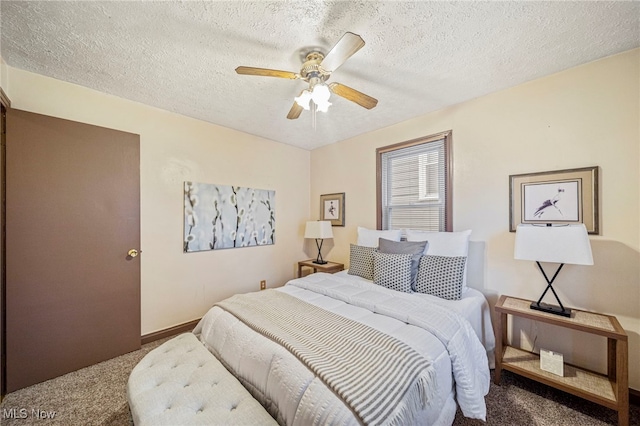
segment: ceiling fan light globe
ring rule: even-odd
[[[317,109],[317,111],[323,112],[327,112],[328,111],[328,107],[332,105],[331,103],[327,101],[322,101],[324,102],[316,103]],[[314,102],[315,104],[315,101]]]
[[[330,90],[327,85],[323,84],[317,84],[313,87],[313,91],[311,94],[313,101],[318,105],[327,102],[329,99],[331,94]]]
[[[308,90],[304,90],[300,95],[300,96],[294,98],[295,102],[301,107],[305,110],[309,110],[310,108],[310,102],[312,99],[312,95]]]

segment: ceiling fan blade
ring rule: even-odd
[[[288,119],[297,119],[300,115],[303,110],[303,108],[296,102],[294,102],[292,107],[289,112],[287,116]]]
[[[356,103],[365,108],[370,109],[374,108],[377,104],[378,100],[365,94],[358,91],[342,84],[334,82],[329,84],[330,90],[337,95]]]
[[[299,75],[293,72],[277,70],[270,69],[249,67],[243,66],[238,66],[235,70],[238,74],[247,75],[265,76],[282,78],[295,79],[299,78]]]
[[[336,44],[327,54],[321,63],[322,68],[329,72],[333,72],[339,67],[350,57],[365,45],[364,40],[358,35],[347,31]]]

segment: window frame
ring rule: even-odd
[[[443,132],[386,146],[377,148],[376,151],[376,221],[378,230],[382,230],[382,155],[385,153],[418,145],[439,141],[444,139],[445,167],[445,171],[444,175],[445,179],[445,231],[451,232],[453,229],[453,163],[452,140],[452,130]]]

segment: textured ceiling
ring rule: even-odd
[[[640,46],[639,2],[455,2],[339,1],[134,1],[130,2],[94,1],[4,1],[0,1],[1,33],[1,56],[9,66],[41,74],[269,139],[309,149],[342,140],[594,60]],[[313,45],[328,51],[347,30],[360,35],[367,44],[332,75],[330,81],[339,82],[379,99],[378,106],[370,111],[335,95],[328,113],[318,113],[316,130],[311,127],[311,114],[305,110],[297,121],[285,119],[294,99],[306,85],[303,81],[264,77],[237,75],[234,70],[238,65],[300,71],[300,52]]]

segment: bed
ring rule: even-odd
[[[193,331],[200,340],[242,383],[279,423],[285,425],[417,424],[428,425],[451,425],[458,405],[466,417],[486,420],[484,397],[489,390],[489,357],[495,346],[487,302],[481,292],[465,288],[456,301],[412,291],[401,291],[383,286],[351,270],[333,274],[317,273],[290,281],[281,288],[234,296],[213,306]],[[282,334],[276,334],[269,325],[281,320]],[[351,266],[358,266],[352,254]],[[379,348],[371,342],[382,342]]]

